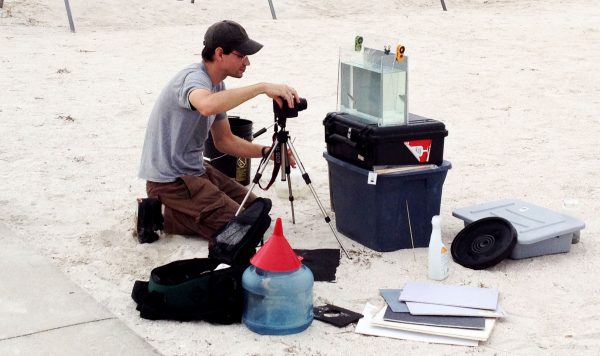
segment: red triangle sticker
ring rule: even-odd
[[[420,140],[413,140],[404,142],[405,145],[420,163],[424,163],[429,162],[429,159],[432,141],[431,139],[424,139]]]

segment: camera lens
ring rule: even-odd
[[[298,111],[301,111],[307,109],[307,100],[304,98],[300,98],[299,101],[295,106]]]

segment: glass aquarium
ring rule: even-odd
[[[365,47],[359,51],[341,48],[339,58],[338,111],[350,113],[380,126],[402,125],[408,123],[408,56],[403,56],[402,60],[397,60],[395,51],[384,51]]]

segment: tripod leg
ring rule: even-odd
[[[281,180],[284,182],[287,176],[287,183],[288,187],[289,199],[291,207],[292,219],[292,223],[295,224],[295,218],[294,205],[293,203],[294,199],[292,191],[291,181],[290,174],[290,164],[289,160],[287,156],[287,146],[286,142],[281,142]]]
[[[269,154],[264,161],[262,161],[258,168],[256,173],[252,181],[252,183],[247,193],[235,214],[235,216],[238,216],[242,210],[248,198],[256,185],[260,181],[263,172],[266,168],[271,158],[274,153],[274,148],[278,143],[276,138],[271,146]]]
[[[325,221],[329,226],[340,247],[348,259],[352,259],[347,252],[338,236],[336,231],[331,223],[331,219],[328,215],[326,211],[318,197],[316,191],[312,185],[310,178],[308,174],[305,170],[303,165],[292,143],[289,141],[289,146],[291,150],[293,156],[302,174],[303,179],[308,186],[324,217]]]
[[[292,221],[294,225],[295,223],[295,219],[294,206],[293,204],[294,198],[292,190],[291,179],[290,172],[286,173],[287,179],[288,188],[289,196],[289,200],[291,205]]]

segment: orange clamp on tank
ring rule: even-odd
[[[403,60],[404,58],[405,47],[399,44],[396,48],[396,56],[395,60],[399,62]]]

